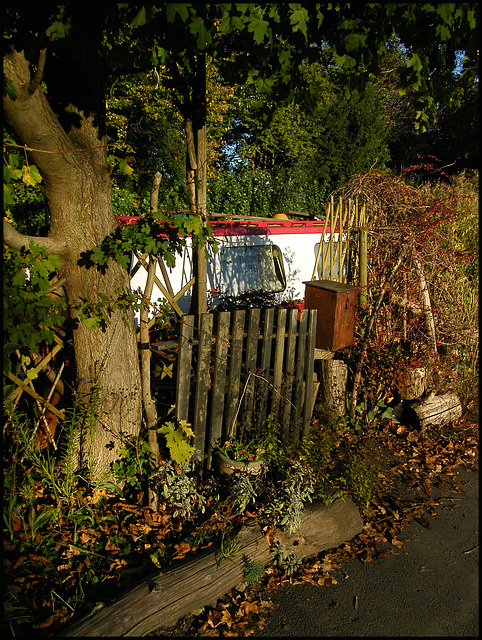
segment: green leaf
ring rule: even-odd
[[[334,53],[335,64],[336,63],[339,67],[350,69],[348,68],[353,68],[356,66],[356,62],[354,58],[346,54],[342,56],[340,56],[336,53]]]
[[[14,203],[14,202],[12,190],[10,186],[4,182],[3,188],[3,192],[4,204],[9,205],[15,204]]]
[[[37,378],[38,376],[38,375],[37,371],[33,368],[29,369],[28,369],[26,373],[28,379],[33,380]]]
[[[406,66],[408,67],[412,67],[416,71],[420,71],[423,67],[422,62],[418,54],[414,53],[411,58],[407,61]]]
[[[307,38],[307,23],[309,18],[307,8],[302,7],[298,4],[291,4],[289,5],[293,12],[290,18],[290,23],[292,27],[293,32],[300,30],[303,35]]]
[[[353,33],[345,37],[344,39],[346,51],[358,51],[364,47],[367,36]]]
[[[157,243],[155,239],[153,238],[149,238],[146,242],[144,246],[144,251],[147,253],[152,254],[156,254],[157,252]]]
[[[317,10],[317,16],[318,20],[317,27],[319,29],[322,23],[324,18],[324,14],[318,9]]]
[[[69,29],[69,25],[56,20],[49,28],[50,36],[50,40],[53,41],[66,37],[68,33]]]
[[[196,16],[192,21],[190,27],[190,32],[193,34],[198,34],[197,40],[196,44],[198,48],[202,50],[206,48],[206,46],[210,44],[212,40],[211,32],[207,29],[206,29],[204,20],[201,16]]]
[[[437,25],[436,34],[440,36],[440,41],[445,41],[450,40],[451,36],[451,32],[447,26],[443,25]]]
[[[93,328],[97,328],[101,325],[99,325],[99,321],[95,318],[91,317],[89,318],[84,316],[81,319],[82,324],[88,327]]]
[[[36,183],[40,183],[42,181],[42,177],[38,169],[35,165],[30,165],[30,173],[32,178]]]
[[[254,40],[256,44],[261,44],[264,39],[269,27],[269,22],[265,21],[255,13],[253,13],[250,18],[250,21],[248,25],[248,31],[252,32],[254,36]]]
[[[136,27],[144,26],[146,23],[147,17],[146,10],[145,6],[143,6],[133,20],[130,26],[135,28]]]
[[[130,165],[128,163],[126,159],[122,159],[121,161],[120,159],[119,166],[120,170],[124,172],[125,174],[130,176],[133,175],[134,171]]]
[[[189,16],[189,8],[192,6],[191,3],[167,3],[166,8],[167,21],[171,23],[175,21],[177,15],[179,15],[181,19],[184,23],[188,20]]]
[[[471,29],[475,29],[477,25],[476,19],[475,18],[475,14],[473,10],[469,10],[468,12],[467,10],[467,20]]]

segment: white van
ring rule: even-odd
[[[303,300],[305,289],[303,282],[312,278],[320,242],[324,238],[325,268],[322,274],[322,259],[319,260],[315,279],[339,280],[340,255],[345,256],[346,233],[342,234],[341,242],[338,233],[334,233],[330,240],[330,230],[323,221],[313,220],[308,221],[290,220],[247,220],[239,221],[210,221],[219,251],[212,252],[207,264],[207,290],[214,305],[220,297],[237,296],[249,291],[274,294],[274,304],[284,301]],[[175,295],[189,284],[193,277],[193,262],[191,238],[187,238],[182,256],[177,258],[175,267],[167,270],[171,288]],[[146,268],[137,265],[138,259],[134,254],[131,266],[131,288],[135,291],[139,286],[143,291],[146,283],[147,273]],[[187,313],[190,306],[192,287],[188,288],[176,301],[181,311]],[[166,300],[166,296],[156,284],[150,301]],[[161,269],[158,264],[156,274],[159,282],[167,288]],[[342,279],[347,275],[348,251],[343,260]]]

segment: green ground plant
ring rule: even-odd
[[[356,452],[351,451],[347,454],[343,470],[342,470],[338,480],[345,485],[354,502],[362,509],[366,509],[379,488],[378,471],[376,462],[366,451]]]
[[[170,460],[164,461],[159,470],[159,490],[162,497],[175,507],[173,515],[190,521],[197,514],[205,513],[206,499],[198,490],[198,484],[194,476],[195,468],[195,464],[191,461],[177,464]]]
[[[236,556],[240,553],[242,549],[242,545],[240,541],[235,539],[226,539],[227,534],[224,531],[221,536],[221,544],[219,552],[217,554],[216,564],[219,569],[225,561],[235,562]]]
[[[273,498],[263,511],[263,515],[270,519],[277,525],[282,526],[286,526],[291,534],[299,527],[301,521],[300,517],[305,504],[312,501],[315,488],[315,475],[311,467],[296,460],[292,461],[286,460],[287,467],[285,473],[285,477],[277,486],[275,485]]]
[[[301,564],[301,559],[297,557],[294,552],[287,553],[283,545],[277,540],[271,547],[270,549],[273,560],[273,564],[284,572],[286,576],[290,577],[294,575]]]
[[[246,582],[251,585],[258,581],[264,573],[265,569],[264,565],[260,562],[251,560],[246,554],[243,554],[242,559],[244,565],[243,570],[243,577]]]

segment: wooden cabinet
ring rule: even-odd
[[[315,280],[304,282],[305,290],[304,307],[310,309],[317,309],[317,319],[316,348],[334,351],[349,346],[354,342],[355,312],[358,302],[359,287],[329,280]]]

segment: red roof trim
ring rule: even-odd
[[[274,220],[272,221],[245,220],[247,221],[210,221],[214,236],[264,235],[319,234],[323,233],[325,226],[325,221]],[[141,219],[141,216],[116,216],[116,218],[121,225],[134,224]],[[327,224],[325,232],[329,232],[331,227]]]

